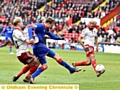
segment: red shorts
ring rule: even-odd
[[[17,57],[21,63],[22,62],[24,64],[28,64],[32,62],[34,60],[35,56],[28,51],[29,52],[25,52],[21,54],[22,55]]]
[[[84,46],[88,46],[88,50],[89,49],[86,53],[86,57],[89,57],[92,53],[94,56],[94,47],[92,46],[86,45]]]

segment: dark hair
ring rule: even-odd
[[[48,17],[45,21],[45,23],[50,23],[51,24],[55,22],[54,18],[50,17]]]

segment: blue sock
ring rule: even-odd
[[[62,60],[63,61],[58,64],[60,64],[66,68],[70,71],[74,69],[64,61]]]
[[[10,47],[10,54],[12,51],[12,47]]]
[[[32,75],[33,78],[37,77],[42,71],[43,71],[41,67],[39,67]]]

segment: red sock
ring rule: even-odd
[[[45,69],[43,66],[39,67],[42,69],[43,72]]]
[[[77,62],[76,61],[75,66],[86,66],[86,61],[82,61],[84,62]]]
[[[23,74],[27,72],[30,68],[28,65],[27,66],[23,66],[25,67],[19,72],[17,76],[19,77]]]
[[[96,60],[92,61],[92,66],[94,69],[96,73],[97,73],[95,69],[97,64],[96,65]]]
[[[56,61],[60,64],[62,62],[62,58],[61,58]]]
[[[38,67],[39,66],[35,66],[35,65],[31,67],[29,72],[25,78],[28,79],[30,75],[34,73]]]

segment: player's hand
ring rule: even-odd
[[[38,37],[35,37],[34,44],[39,42],[39,41]]]
[[[28,44],[33,44],[34,42],[34,40],[32,38],[31,40],[27,39],[24,41]]]
[[[62,39],[60,40],[65,40],[65,38],[63,37],[59,37]]]
[[[98,47],[96,47],[96,52],[98,52]]]
[[[61,34],[60,36],[61,40],[65,40],[64,34]]]
[[[30,39],[32,40],[29,40],[30,44],[34,44],[34,39]]]

